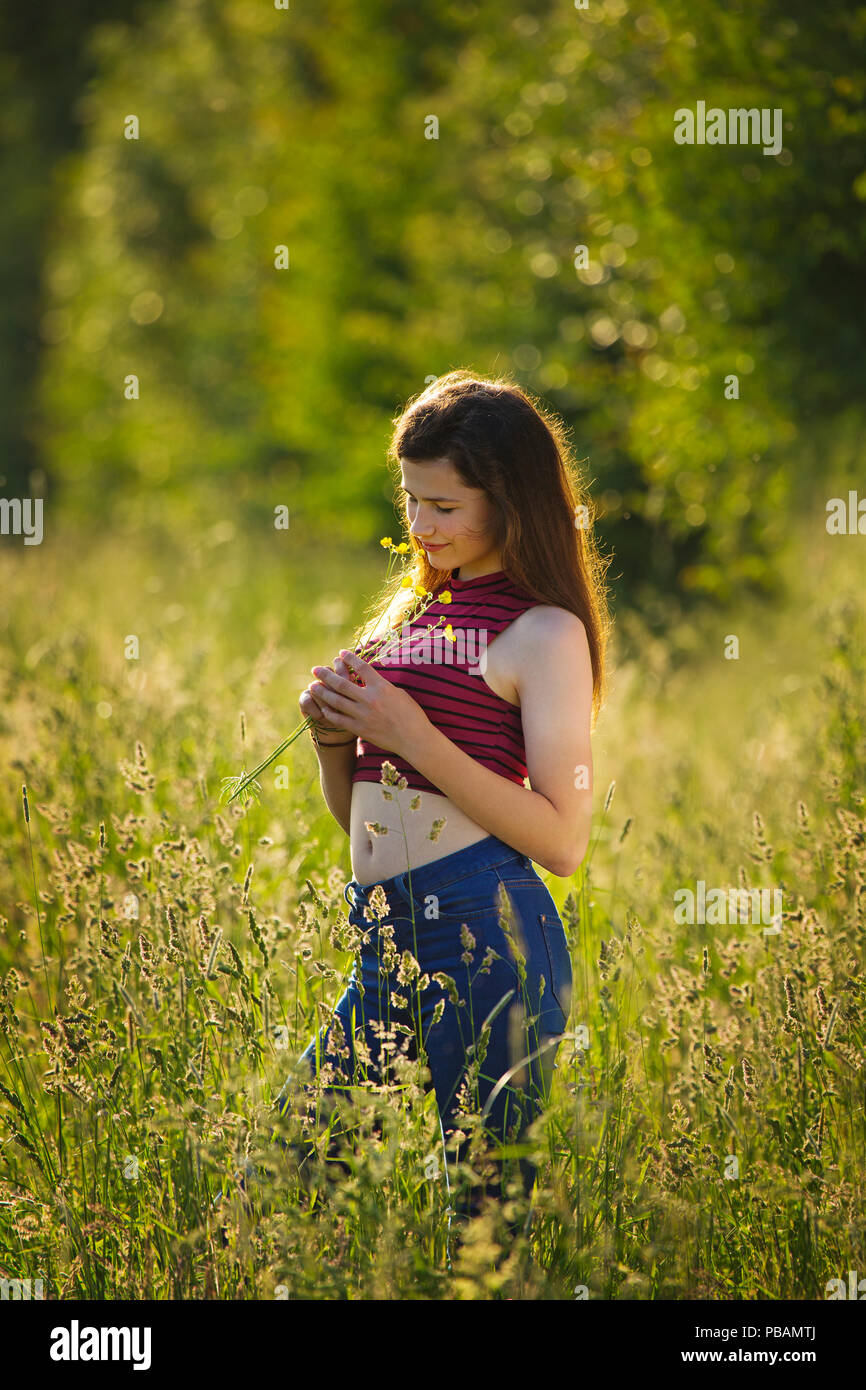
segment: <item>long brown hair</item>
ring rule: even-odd
[[[494,505],[494,543],[502,555],[502,568],[512,580],[542,602],[571,611],[583,621],[588,640],[593,676],[593,726],[604,699],[605,655],[611,624],[604,575],[611,558],[602,559],[593,534],[595,510],[572,456],[563,423],[506,376],[486,380],[460,368],[440,377],[413,398],[396,418],[387,459],[395,471],[395,507],[401,512],[413,561],[405,571],[433,594],[447,585],[452,572],[434,568],[420,544],[409,533],[405,494],[397,494],[400,458],[415,461],[448,458],[464,485],[483,490]],[[388,614],[388,627],[395,628],[414,601],[411,589],[401,588],[398,574],[375,599],[373,614],[361,629],[368,634]]]

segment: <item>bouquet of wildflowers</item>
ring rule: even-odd
[[[310,727],[314,720],[308,717],[273,751],[269,757],[248,774],[244,770],[237,776],[223,778],[222,800],[230,802],[239,796],[242,801],[253,798],[257,800],[262,788],[256,779],[263,772],[298,738]],[[400,581],[401,587],[413,589],[414,601],[401,618],[405,622],[412,622],[422,615],[434,597],[433,593],[415,581],[409,573],[404,573]],[[401,564],[405,570],[405,557],[411,549],[406,541],[395,545],[391,537],[383,537],[379,544],[390,553],[385,579],[386,584],[391,577],[396,562]],[[373,661],[393,639],[390,631],[365,654],[365,661]],[[451,603],[451,594],[446,590],[442,590],[435,596],[438,602],[446,604]],[[444,629],[444,635],[451,642],[455,642],[455,635],[449,622]],[[427,632],[433,631],[442,621],[441,617],[428,626]],[[356,631],[355,642],[359,635]]]

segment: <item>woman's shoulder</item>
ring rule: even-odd
[[[549,672],[552,667],[562,672],[581,673],[590,667],[589,644],[584,624],[578,616],[569,610],[545,603],[539,603],[527,609],[511,623],[492,645],[488,654],[488,666],[494,666],[504,685],[516,692],[513,702],[522,704],[522,695],[530,685],[538,689],[537,679],[540,673]]]
[[[527,675],[558,660],[569,667],[589,657],[589,645],[584,622],[570,610],[540,602],[527,609],[508,626],[491,649],[497,656],[505,676],[518,686]]]
[[[557,606],[544,603],[537,603],[525,610],[514,622],[512,626],[526,644],[533,646],[539,643],[573,643],[574,641],[587,640],[585,625],[579,616],[570,610]]]
[[[585,680],[591,684],[592,674],[591,651],[585,625],[578,615],[564,608],[544,603],[526,610],[511,626],[512,640],[501,654],[503,667],[523,701],[529,689],[548,689],[548,675],[553,669],[574,686]],[[537,683],[541,674],[542,686]]]

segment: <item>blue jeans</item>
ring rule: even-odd
[[[445,1143],[461,1125],[458,1111],[463,1081],[469,1110],[485,1113],[485,1133],[497,1144],[517,1141],[548,1098],[557,1044],[544,1045],[565,1030],[573,987],[569,945],[553,899],[528,858],[492,835],[473,845],[382,881],[388,911],[378,919],[371,913],[370,896],[377,885],[362,886],[353,878],[345,888],[350,920],[364,935],[352,974],[330,1020],[310,1042],[301,1059],[315,1075],[316,1060],[330,1062],[346,1083],[400,1079],[387,1073],[389,1056],[406,1038],[406,1055],[415,1059],[423,1042]],[[465,1215],[478,1211],[483,1192],[476,1186],[451,1208]],[[488,1196],[504,1196],[502,1161],[494,1160]],[[356,1068],[355,1031],[362,1031],[372,1064]],[[518,1165],[526,1196],[535,1179],[535,1165],[522,1156]],[[405,951],[418,962],[420,980],[397,975]],[[462,1163],[469,1149],[468,1137],[449,1147],[449,1156]],[[501,922],[498,911],[500,885],[506,890],[511,909]],[[391,1046],[384,1046],[381,1025],[393,1030]],[[277,1106],[284,1109],[285,1087]]]

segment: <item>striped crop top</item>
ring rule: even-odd
[[[497,695],[484,680],[487,645],[521,614],[541,602],[508,578],[504,570],[462,581],[456,573],[441,586],[452,594],[450,604],[432,600],[418,619],[397,629],[388,644],[370,664],[388,680],[408,692],[424,710],[430,722],[472,758],[511,781],[522,785],[527,772],[520,708]],[[412,789],[438,792],[438,788],[403,759],[359,737],[352,781],[380,782],[382,762],[389,761]],[[444,629],[450,622],[455,641],[446,638]],[[358,649],[361,657],[372,644],[370,640]],[[439,625],[427,630],[441,618]]]

